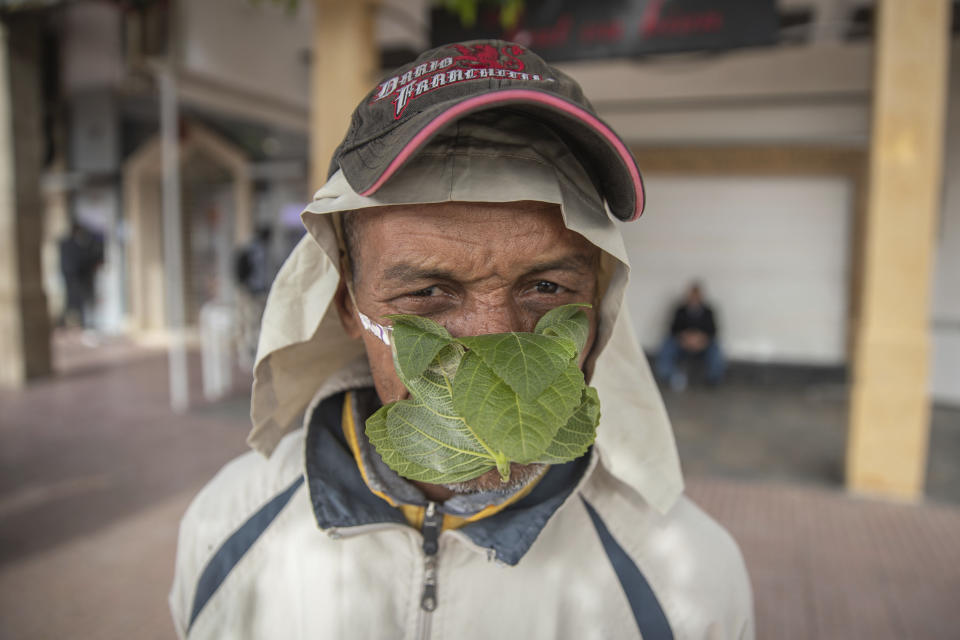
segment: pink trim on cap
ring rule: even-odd
[[[420,130],[391,162],[383,173],[370,188],[364,191],[359,195],[368,196],[374,193],[437,131],[453,120],[478,107],[507,102],[530,102],[544,104],[585,122],[602,135],[615,149],[628,169],[637,195],[637,202],[634,214],[627,221],[636,220],[643,212],[644,196],[642,182],[637,168],[631,154],[619,138],[600,120],[585,110],[562,99],[542,92],[524,89],[511,89],[481,95],[467,99],[442,113]]]

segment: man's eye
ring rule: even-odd
[[[555,283],[548,281],[538,281],[535,287],[537,292],[543,294],[556,294],[560,287]]]
[[[435,295],[437,287],[431,286],[406,294],[414,297],[431,297]]]

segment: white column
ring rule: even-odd
[[[169,381],[171,405],[175,411],[185,411],[189,403],[189,376],[184,338],[184,283],[179,146],[179,121],[175,78],[171,68],[163,66],[158,69],[160,96],[163,183],[162,190],[165,288],[169,336]]]
[[[922,497],[926,468],[930,413],[930,299],[934,243],[942,188],[943,145],[950,25],[949,0],[882,0],[879,4],[879,21],[876,33],[873,120],[870,155],[868,203],[864,242],[861,311],[856,333],[847,458],[847,484],[852,490],[905,499]]]

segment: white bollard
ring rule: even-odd
[[[205,398],[209,401],[220,399],[231,391],[233,382],[233,352],[232,348],[234,327],[233,313],[229,306],[221,303],[210,302],[203,305],[200,312],[203,390]]]

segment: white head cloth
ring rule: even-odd
[[[297,426],[305,408],[327,378],[363,352],[363,344],[346,336],[332,302],[339,280],[339,249],[331,214],[387,205],[416,203],[536,201],[559,204],[566,225],[604,251],[605,293],[599,306],[597,342],[591,356],[593,373],[589,383],[598,389],[602,414],[596,445],[606,468],[661,512],[670,508],[684,488],[670,423],[644,355],[637,343],[627,309],[621,305],[630,270],[621,234],[585,172],[566,146],[547,130],[530,133],[535,124],[526,119],[512,127],[508,116],[500,115],[495,128],[462,121],[441,134],[371,198],[357,195],[339,171],[331,177],[301,215],[308,232],[289,256],[271,288],[263,318],[256,365],[251,412],[253,427],[247,443],[268,456],[283,436]]]

